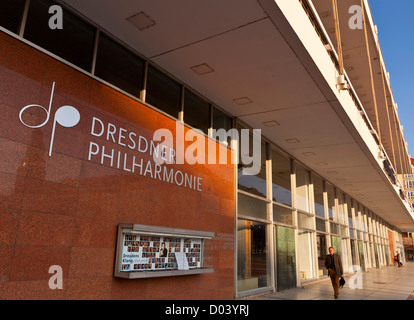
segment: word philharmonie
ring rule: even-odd
[[[129,132],[125,129],[119,128],[109,122],[105,127],[104,122],[98,118],[93,117],[91,131],[91,135],[97,137],[101,137],[120,146],[136,151],[142,154],[149,154],[153,161],[149,160],[145,160],[136,155],[131,155],[127,152],[117,151],[113,148],[109,148],[92,141],[89,144],[88,161],[97,160],[103,165],[109,165],[110,167],[145,176],[165,182],[174,184],[202,192],[202,178],[197,176],[186,173],[164,165],[165,164],[176,164],[176,150],[164,143],[157,142],[152,139],[150,140],[141,135],[137,135],[133,130]]]

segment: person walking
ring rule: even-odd
[[[325,266],[328,270],[328,274],[331,280],[334,291],[334,298],[337,299],[339,295],[339,279],[343,277],[343,269],[342,265],[341,258],[339,255],[334,253],[334,249],[333,247],[329,247],[329,254],[326,256],[325,261]]]
[[[400,260],[400,255],[398,251],[396,251],[396,254],[394,258],[394,261],[397,262],[398,267],[401,267],[402,265],[401,261]]]

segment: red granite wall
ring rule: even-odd
[[[0,299],[232,299],[234,294],[234,168],[231,164],[209,165],[173,165],[183,171],[202,178],[202,192],[126,171],[110,165],[110,160],[89,155],[90,141],[130,156],[136,153],[124,146],[91,134],[92,118],[97,117],[118,127],[151,138],[154,131],[160,128],[168,128],[175,132],[175,121],[5,34],[0,31],[0,272]],[[173,277],[127,280],[113,277],[117,226],[122,222],[215,232],[213,247],[214,273]],[[56,83],[49,121],[42,128],[32,129],[22,124],[18,114],[26,105],[35,104],[48,107],[53,82]],[[76,126],[67,128],[56,124],[52,154],[48,155],[56,109],[64,105],[73,106],[80,112],[80,121]],[[45,112],[39,108],[29,108],[22,115],[22,120],[29,125],[38,125],[45,121]],[[53,265],[60,265],[63,271],[63,289],[49,289],[49,267]],[[150,160],[149,154],[141,154],[145,160]]]

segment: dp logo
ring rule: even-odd
[[[51,108],[52,105],[55,86],[55,82],[53,82],[50,100],[49,104],[48,109],[40,105],[33,104],[25,106],[19,113],[19,118],[23,125],[27,127],[35,129],[43,127],[48,122],[50,118]],[[71,106],[61,106],[56,112],[54,116],[52,133],[51,138],[49,149],[49,156],[51,156],[53,147],[54,135],[55,135],[56,123],[64,127],[74,127],[79,123],[80,119],[80,115],[77,109]],[[31,108],[39,108],[46,113],[46,118],[44,122],[39,125],[29,125],[23,121],[22,116],[24,112]]]

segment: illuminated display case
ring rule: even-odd
[[[213,249],[212,242],[214,237],[214,233],[210,232],[141,225],[135,224],[119,224],[118,230],[116,256],[114,276],[129,279],[155,277],[173,276],[214,272],[213,265]]]

